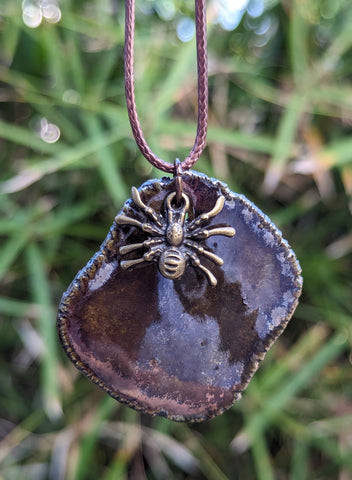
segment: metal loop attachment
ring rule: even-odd
[[[179,159],[177,158],[176,157],[174,164],[174,169],[175,185],[176,199],[176,203],[178,206],[182,202],[183,194],[183,187],[182,176],[183,172],[182,165]]]

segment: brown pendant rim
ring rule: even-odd
[[[241,398],[243,392],[246,388],[264,357],[273,344],[285,329],[293,314],[298,304],[299,298],[302,292],[303,280],[301,275],[302,271],[297,257],[287,241],[283,238],[282,233],[270,219],[255,205],[243,195],[231,191],[226,184],[217,179],[211,178],[203,174],[190,170],[183,173],[181,177],[190,178],[196,178],[207,184],[208,187],[218,189],[227,201],[240,199],[250,211],[254,211],[260,218],[265,226],[275,237],[278,241],[278,246],[283,246],[287,254],[286,260],[292,265],[295,277],[294,285],[295,289],[294,294],[295,300],[286,317],[271,332],[265,339],[263,343],[263,351],[252,355],[251,362],[252,368],[246,375],[240,389],[232,392],[233,398],[228,405],[201,414],[189,415],[173,415],[162,409],[151,409],[140,404],[137,399],[132,399],[114,390],[107,384],[98,378],[91,368],[82,361],[71,344],[66,321],[69,314],[71,300],[78,292],[81,283],[94,277],[97,270],[102,264],[107,245],[113,241],[113,232],[117,225],[113,223],[105,239],[98,250],[82,269],[78,273],[62,296],[57,317],[57,330],[60,341],[67,355],[78,370],[113,398],[141,413],[153,416],[161,416],[173,421],[180,422],[199,423],[213,418],[222,414]],[[141,185],[137,190],[142,194],[151,189],[155,190],[155,185],[160,190],[167,188],[176,180],[167,176],[162,178],[149,180]],[[127,199],[118,215],[122,213],[124,208],[130,205],[132,199]]]

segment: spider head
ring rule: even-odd
[[[190,202],[188,196],[182,193],[182,198],[180,203],[178,206],[175,202],[176,198],[176,193],[174,192],[169,194],[166,200],[166,204],[168,224],[166,231],[166,239],[170,246],[179,247],[182,243],[184,238],[184,229],[185,217],[187,212],[189,208]]]
[[[176,222],[172,222],[174,223],[169,224],[166,231],[166,238],[168,243],[172,246],[176,247],[180,246],[183,241],[184,235],[183,227],[180,223]]]

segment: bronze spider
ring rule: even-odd
[[[202,214],[189,222],[186,217],[190,204],[189,196],[182,194],[182,201],[179,206],[175,204],[176,193],[170,193],[166,199],[166,211],[165,218],[143,202],[137,189],[132,186],[132,200],[151,221],[141,222],[136,219],[123,214],[116,217],[116,223],[122,225],[133,225],[152,236],[143,242],[120,247],[119,252],[122,256],[139,249],[145,248],[146,252],[139,258],[135,259],[121,260],[120,264],[123,269],[128,269],[140,263],[155,261],[161,274],[166,278],[174,280],[182,276],[189,261],[193,267],[198,268],[203,271],[212,287],[217,285],[217,280],[211,271],[202,264],[198,256],[203,255],[218,265],[223,265],[223,260],[205,247],[196,242],[217,235],[231,237],[235,235],[235,229],[231,227],[217,226],[211,226],[207,229],[205,225],[214,217],[222,211],[226,197],[220,195],[217,199],[215,205],[211,211]]]

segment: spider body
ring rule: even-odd
[[[180,206],[175,204],[176,193],[170,193],[166,199],[166,213],[165,218],[143,202],[137,189],[132,187],[132,199],[135,204],[146,216],[146,222],[141,222],[136,219],[123,214],[116,217],[116,223],[122,225],[132,225],[149,234],[150,238],[142,242],[120,247],[119,252],[122,256],[143,248],[147,251],[140,257],[135,259],[121,260],[120,264],[123,269],[128,269],[145,262],[156,262],[161,274],[168,279],[176,280],[184,274],[188,262],[195,268],[202,270],[211,285],[216,286],[217,280],[211,271],[201,263],[198,255],[203,255],[217,265],[223,265],[223,260],[205,247],[199,244],[198,241],[206,239],[214,235],[220,235],[231,237],[235,235],[235,231],[232,227],[222,226],[216,226],[203,227],[224,208],[225,197],[220,195],[211,211],[202,214],[191,221],[185,219],[190,206],[189,197],[183,193]]]

